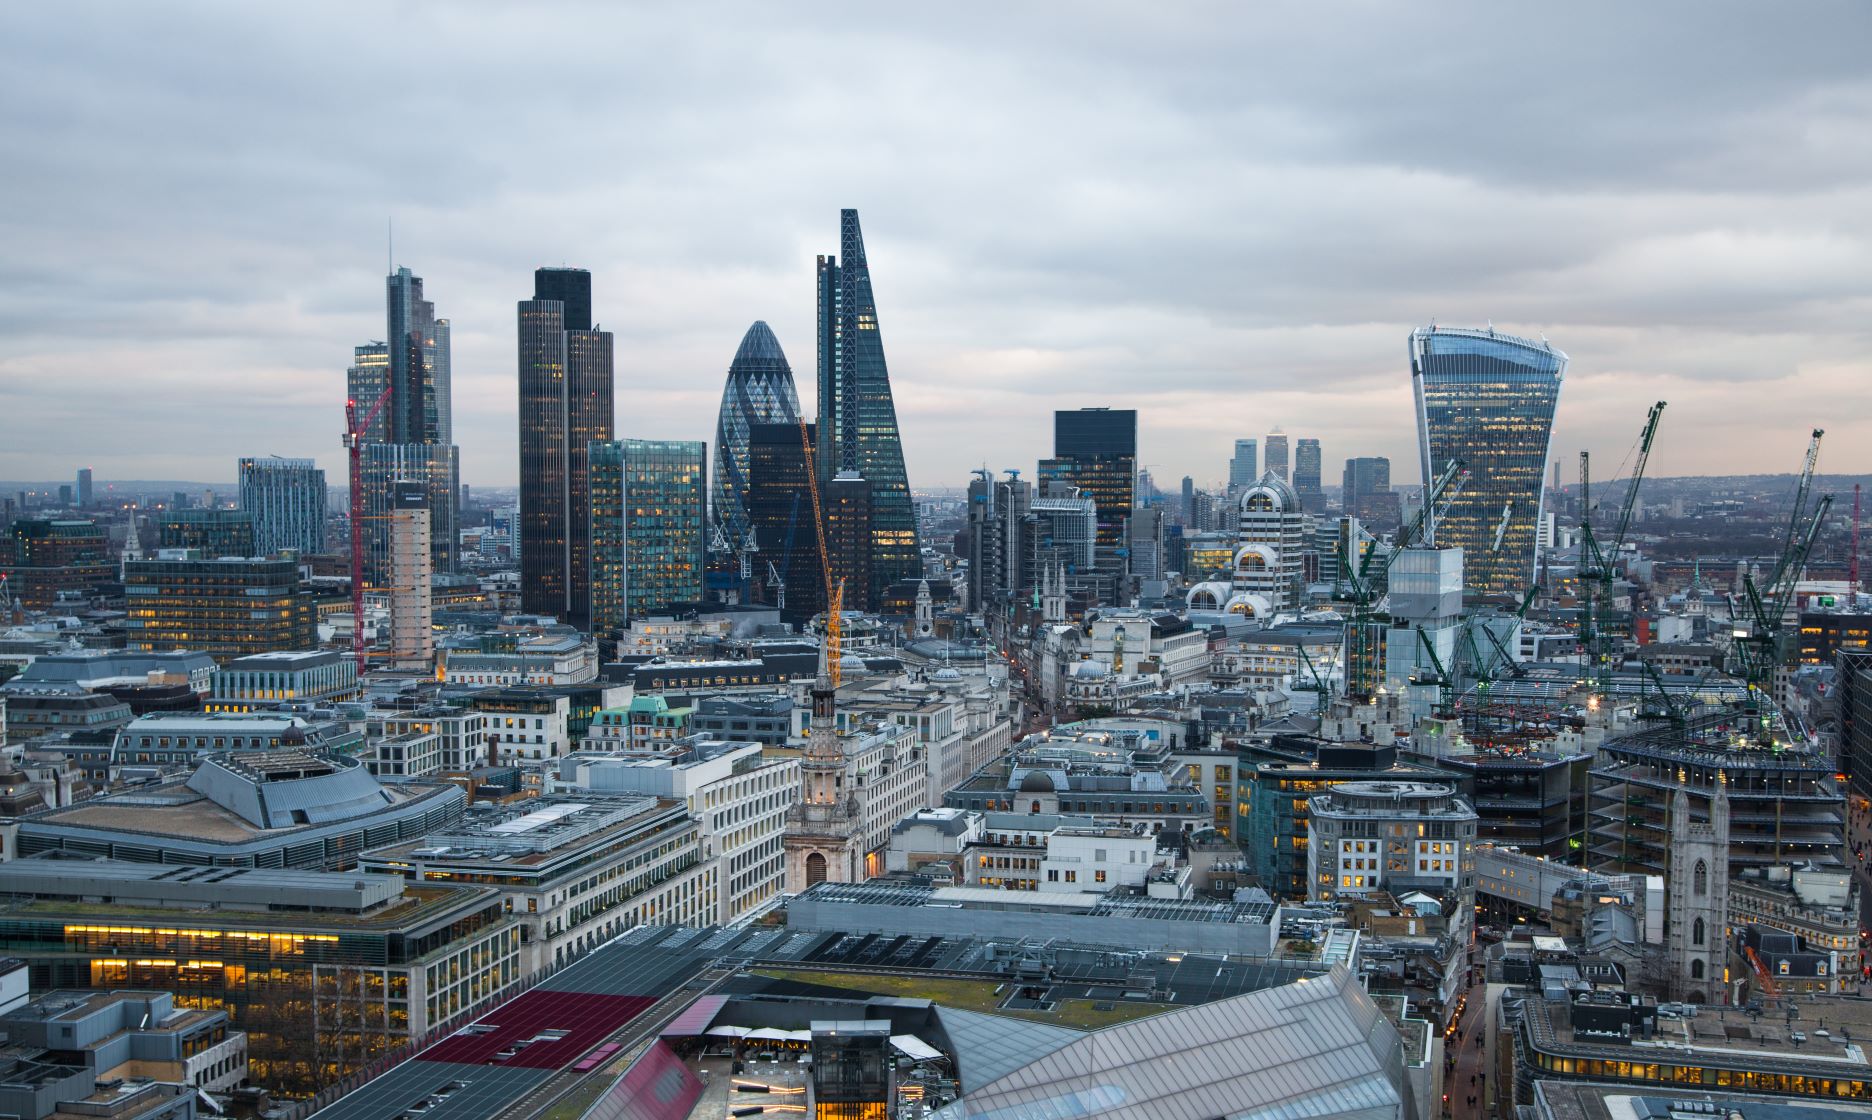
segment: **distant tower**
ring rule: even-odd
[[[1063,565],[1056,563],[1046,571],[1042,593],[1042,621],[1046,623],[1062,623],[1066,621],[1066,599],[1065,574]]]
[[[927,638],[933,636],[933,605],[927,580],[920,580],[915,601],[915,633],[918,638]]]
[[[425,482],[397,482],[390,527],[389,603],[391,660],[400,667],[420,667],[434,662],[431,524],[428,507],[428,489]]]
[[[1289,446],[1288,437],[1277,430],[1267,437],[1265,444],[1264,474],[1272,474],[1283,481],[1289,481]]]
[[[1719,781],[1711,797],[1709,821],[1696,821],[1690,814],[1688,793],[1680,786],[1671,796],[1669,875],[1667,880],[1668,930],[1668,985],[1673,998],[1696,1003],[1722,1002],[1725,994],[1724,971],[1727,958],[1727,890],[1729,878],[1729,808],[1725,775],[1719,772]]]

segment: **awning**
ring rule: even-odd
[[[786,1041],[789,1037],[788,1032],[774,1028],[758,1028],[749,1032],[745,1037],[751,1041]]]
[[[785,1032],[787,1041],[810,1042],[812,1037],[812,1032],[809,1030],[792,1030]]]
[[[688,1038],[703,1035],[728,998],[719,994],[700,997],[659,1032],[660,1037]]]
[[[944,1058],[943,1053],[916,1036],[910,1034],[890,1035],[891,1044],[898,1050],[914,1060],[922,1061]]]
[[[706,1036],[720,1038],[745,1038],[749,1032],[749,1028],[733,1025],[725,1025],[711,1026],[704,1032]]]

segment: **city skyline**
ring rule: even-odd
[[[635,392],[623,436],[709,439],[724,354],[755,318],[802,354],[813,334],[810,276],[832,210],[858,207],[887,290],[892,376],[911,485],[962,487],[972,467],[1030,466],[1047,452],[1046,416],[1056,408],[1107,405],[1140,411],[1140,462],[1160,478],[1221,479],[1234,438],[1275,428],[1320,437],[1326,464],[1361,455],[1415,463],[1408,377],[1396,340],[1433,321],[1551,339],[1574,358],[1553,444],[1562,458],[1585,446],[1617,460],[1646,401],[1672,399],[1674,424],[1707,438],[1663,441],[1653,470],[1673,474],[1779,471],[1814,422],[1830,426],[1829,470],[1872,469],[1866,302],[1871,168],[1848,142],[1867,92],[1854,45],[1864,11],[1830,8],[1835,34],[1814,42],[1791,26],[1740,27],[1744,8],[1698,9],[1700,29],[1678,52],[1647,49],[1680,23],[1672,13],[1583,8],[1546,16],[1515,56],[1426,72],[1394,43],[1416,31],[1407,13],[1372,12],[1354,35],[1277,13],[1251,30],[1141,29],[1098,9],[1031,74],[1018,45],[1042,29],[1036,13],[1013,11],[1006,43],[981,44],[959,16],[857,29],[815,23],[811,14],[754,11],[749,28],[790,46],[677,43],[676,15],[605,14],[566,51],[616,54],[637,76],[543,94],[563,109],[550,126],[633,140],[629,174],[603,159],[537,183],[503,169],[531,133],[487,124],[523,79],[509,70],[466,84],[460,75],[555,25],[496,12],[454,31],[457,63],[405,58],[408,93],[361,92],[396,36],[357,43],[340,8],[296,16],[124,11],[104,33],[30,11],[8,12],[12,146],[42,154],[3,186],[14,280],[0,330],[5,407],[36,419],[0,450],[0,476],[56,480],[87,464],[103,478],[228,478],[241,454],[311,456],[336,479],[343,373],[352,345],[380,335],[385,264],[421,273],[451,314],[461,476],[475,486],[517,482],[510,299],[528,269],[573,262],[607,278],[619,375]],[[839,33],[874,86],[870,140],[819,126],[825,89],[793,63],[818,34]],[[737,161],[786,160],[757,185],[663,123],[670,87],[694,98],[683,133],[747,138]],[[1560,107],[1509,70],[1597,51],[1603,60]],[[32,121],[95,136],[95,149],[138,161],[148,183],[86,173],[87,147],[43,143]],[[1065,94],[1117,67],[1128,112],[1115,117]],[[1354,83],[1289,67],[1330,35]],[[423,139],[387,156],[404,116],[390,108],[439,105]],[[244,88],[240,106],[166,86],[170,65],[201,73],[205,89]],[[58,435],[73,422],[100,423],[121,437],[78,452]],[[272,162],[242,159],[225,138],[259,134]],[[707,89],[723,59],[744,64],[748,78]],[[966,51],[981,81],[944,80]],[[171,45],[162,59],[123,48],[155,38]],[[1245,50],[1270,61],[1254,75],[1232,65]],[[395,253],[385,262],[384,221],[395,220]],[[61,106],[49,90],[90,89]]]

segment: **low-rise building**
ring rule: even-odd
[[[438,651],[442,678],[446,683],[488,686],[549,685],[571,685],[589,683],[598,677],[598,655],[595,641],[565,627],[552,627],[543,632],[519,635],[508,633],[481,636],[470,646],[445,646]]]
[[[1074,814],[1122,824],[1144,822],[1154,832],[1182,833],[1209,827],[1213,817],[1208,803],[1182,767],[1176,765],[1167,744],[1132,731],[1075,731],[1069,728],[1028,735],[1005,760],[990,763],[944,797],[944,804],[983,812],[1000,811],[1033,814]]]
[[[489,726],[493,716],[478,709],[436,705],[405,712],[373,712],[367,722],[368,733],[375,738],[404,736],[414,734],[436,736],[439,750],[438,769],[445,773],[464,773],[491,763]]]
[[[1391,781],[1343,782],[1309,798],[1308,876],[1314,899],[1326,900],[1387,890],[1395,896],[1414,891],[1474,893],[1476,816],[1473,809],[1447,786],[1434,783]]]
[[[1101,893],[1121,888],[1142,890],[1159,861],[1155,837],[1142,823],[1128,828],[1100,824],[1091,817],[1051,814],[983,813],[982,837],[962,853],[967,885],[1004,889],[1061,893]]]
[[[68,989],[47,992],[0,1016],[0,1028],[10,1046],[27,1046],[66,1053],[79,1051],[96,1081],[168,1082],[216,1092],[238,1085],[249,1077],[246,1033],[231,1028],[228,1011],[178,1008],[170,991],[105,991]]]
[[[370,850],[358,861],[362,870],[403,876],[418,884],[462,882],[491,884],[501,892],[505,911],[519,919],[522,972],[557,966],[639,923],[709,924],[719,914],[719,864],[704,849],[699,826],[682,803],[652,796],[550,795],[485,809],[420,838]]]
[[[239,713],[275,708],[288,704],[325,704],[355,697],[358,687],[355,660],[347,653],[335,650],[269,651],[231,660],[214,676],[211,693],[205,703],[206,711]]]
[[[785,692],[761,693],[756,692],[737,695],[706,695],[697,698],[689,715],[689,728],[693,733],[706,734],[718,739],[756,742],[768,746],[784,746],[792,735],[795,704]]]
[[[139,717],[117,733],[111,762],[112,777],[147,776],[181,767],[193,767],[204,755],[227,750],[249,751],[291,749],[341,754],[356,753],[363,741],[347,724],[314,720],[292,713],[258,711],[242,713],[155,712]]]
[[[43,857],[0,862],[0,897],[11,898],[0,947],[29,964],[34,988],[178,990],[195,1010],[227,1012],[231,1027],[247,1033],[250,1080],[279,1092],[305,1096],[359,1071],[507,989],[520,978],[520,929],[495,887],[480,885],[404,882],[400,877],[215,867],[164,867],[106,859],[68,860]]]

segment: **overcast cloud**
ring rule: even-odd
[[[353,345],[383,336],[384,227],[454,329],[456,437],[470,484],[515,481],[514,309],[541,263],[591,268],[596,318],[617,334],[618,435],[711,440],[725,366],[749,321],[770,321],[811,400],[815,254],[836,251],[838,208],[860,208],[913,486],[961,485],[972,466],[1026,467],[1049,450],[1054,407],[1137,407],[1143,458],[1162,485],[1220,479],[1236,436],[1318,435],[1330,483],[1348,455],[1389,454],[1398,482],[1417,479],[1404,337],[1424,321],[1544,334],[1572,356],[1554,451],[1624,455],[1654,398],[1672,402],[1652,468],[1660,474],[1795,470],[1810,426],[1829,428],[1823,470],[1872,471],[1872,9],[1863,4],[873,5],[17,4],[0,12],[0,478],[57,479],[88,463],[104,478],[232,479],[239,454],[315,455],[339,483],[344,373]]]

